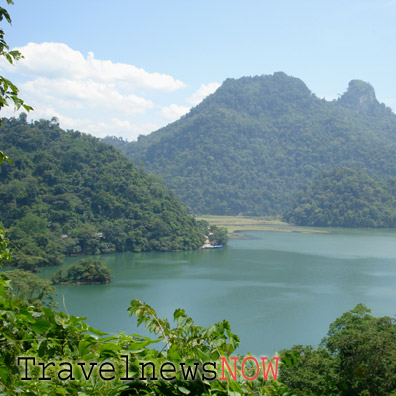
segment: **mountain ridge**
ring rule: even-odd
[[[328,101],[319,98],[311,92],[302,80],[278,71],[272,75],[228,79],[214,92],[180,119],[146,136],[140,136],[137,142],[114,142],[134,162],[143,165],[145,169],[162,177],[166,185],[175,191],[191,213],[229,215],[278,215],[292,203],[295,193],[321,172],[340,166],[348,166],[364,170],[369,174],[384,178],[396,175],[396,115],[383,104],[379,103],[370,84],[357,80],[351,81],[346,92],[338,100]],[[105,142],[112,144],[112,138],[106,138]]]

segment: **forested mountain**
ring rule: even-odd
[[[301,80],[279,72],[273,75],[227,79],[217,91],[179,120],[147,136],[140,136],[137,142],[128,142],[108,137],[105,142],[117,145],[137,164],[141,164],[148,170],[163,177],[165,184],[176,192],[191,213],[263,215],[280,213],[292,203],[295,193],[321,172],[341,166],[353,167],[382,178],[396,175],[396,117],[389,108],[377,101],[374,90],[369,84],[358,80],[351,81],[346,92],[337,100],[327,101],[314,95]]]
[[[14,264],[26,269],[33,269],[37,266],[60,264],[63,254],[93,254],[124,251],[175,250],[193,249],[202,246],[208,232],[207,222],[198,222],[186,213],[184,208],[174,196],[156,177],[138,169],[117,150],[101,142],[96,138],[73,131],[62,131],[56,122],[41,120],[30,124],[26,123],[26,115],[22,114],[19,118],[3,119],[0,129],[0,147],[12,160],[14,165],[4,162],[0,168],[0,218],[4,226],[9,229],[7,235],[14,244]]]
[[[315,178],[314,182],[299,194],[293,206],[283,215],[286,221],[300,225],[319,226],[354,227],[396,227],[396,178],[391,178],[387,181],[376,180],[360,170],[344,167],[324,172]]]

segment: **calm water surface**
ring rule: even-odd
[[[289,232],[254,231],[244,233],[245,240],[230,240],[228,247],[222,249],[187,252],[161,253],[134,253],[106,255],[99,257],[110,267],[113,277],[113,283],[106,285],[72,286],[57,286],[59,305],[64,311],[62,298],[69,314],[87,317],[90,325],[104,331],[146,334],[142,328],[137,328],[135,319],[128,316],[127,309],[131,299],[137,298],[151,305],[161,317],[172,318],[175,308],[184,308],[197,324],[207,326],[224,319],[230,321],[232,330],[241,340],[239,353],[251,352],[257,355],[270,355],[275,351],[297,344],[318,344],[327,332],[329,324],[344,312],[361,302],[371,308],[374,315],[396,315],[396,231],[332,230],[329,234],[309,234]],[[44,277],[49,277],[55,271],[52,267],[42,272]],[[79,258],[68,258],[64,265],[69,265]]]

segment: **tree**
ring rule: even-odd
[[[5,263],[11,261],[11,257],[9,245],[9,240],[6,238],[4,230],[0,222],[0,267]]]
[[[52,278],[52,282],[55,284],[85,284],[108,283],[111,281],[111,272],[103,262],[99,260],[95,260],[91,258],[87,258],[85,259],[80,259],[77,263],[73,264],[67,269],[66,273],[62,270],[57,271]]]
[[[377,318],[371,315],[369,309],[362,304],[358,304],[355,308],[345,313],[331,324],[327,336],[322,342],[320,348],[314,349],[310,346],[305,347],[295,346],[290,350],[282,351],[282,360],[285,364],[281,369],[280,380],[294,391],[297,396],[312,396],[316,395],[337,396],[387,396],[396,395],[396,322],[394,318],[386,317]]]
[[[340,394],[347,396],[361,395],[384,396],[396,390],[396,379],[395,375],[396,369],[396,320],[389,317],[376,318],[370,315],[370,310],[362,304],[358,304],[354,309],[344,314],[330,325],[328,336],[324,341],[328,350],[338,356],[339,362],[338,374],[340,378]]]
[[[25,103],[19,96],[19,91],[17,87],[9,80],[3,76],[0,76],[0,111],[4,106],[8,106],[10,101],[14,103],[15,111],[22,107],[27,111],[33,110],[33,108]],[[2,56],[11,64],[23,58],[22,54],[16,50],[10,50],[9,47],[4,38],[5,34],[3,29],[0,29],[0,56]],[[7,10],[1,7],[0,8],[0,23],[4,18],[10,25],[12,22],[10,16]],[[2,152],[0,150],[0,165],[4,160],[11,162],[9,158]],[[13,5],[15,3],[11,0],[7,0],[7,4]],[[1,118],[0,123],[1,125]]]
[[[209,240],[211,244],[220,245],[225,245],[228,241],[228,233],[227,228],[223,227],[211,226],[209,236]]]
[[[282,360],[284,364],[281,366],[280,377],[280,381],[293,389],[293,394],[297,396],[302,396],[331,395],[337,394],[337,388],[336,384],[340,381],[336,371],[338,362],[337,357],[333,356],[325,348],[315,349],[311,346],[294,345],[292,349],[281,351]]]
[[[43,279],[29,272],[17,269],[15,270],[6,272],[6,275],[9,280],[12,287],[11,292],[14,296],[18,296],[21,300],[25,300],[30,304],[40,307],[45,306],[54,307],[57,305],[52,296],[56,295],[56,290],[54,286],[51,286],[51,282],[47,279]]]

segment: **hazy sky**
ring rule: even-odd
[[[372,84],[379,100],[396,110],[396,0],[347,1],[223,0],[176,1],[128,0],[15,0],[15,6],[7,6],[13,21],[12,28],[1,22],[9,45],[20,49],[26,58],[12,68],[0,61],[1,73],[16,83],[20,89],[22,98],[36,110],[27,116],[34,119],[58,117],[63,128],[80,130],[98,136],[115,135],[133,140],[140,134],[146,134],[177,119],[213,91],[227,78],[268,74],[280,71],[302,79],[317,96],[332,99],[343,93],[351,79],[361,79]],[[3,116],[14,115],[12,109],[3,110]]]

